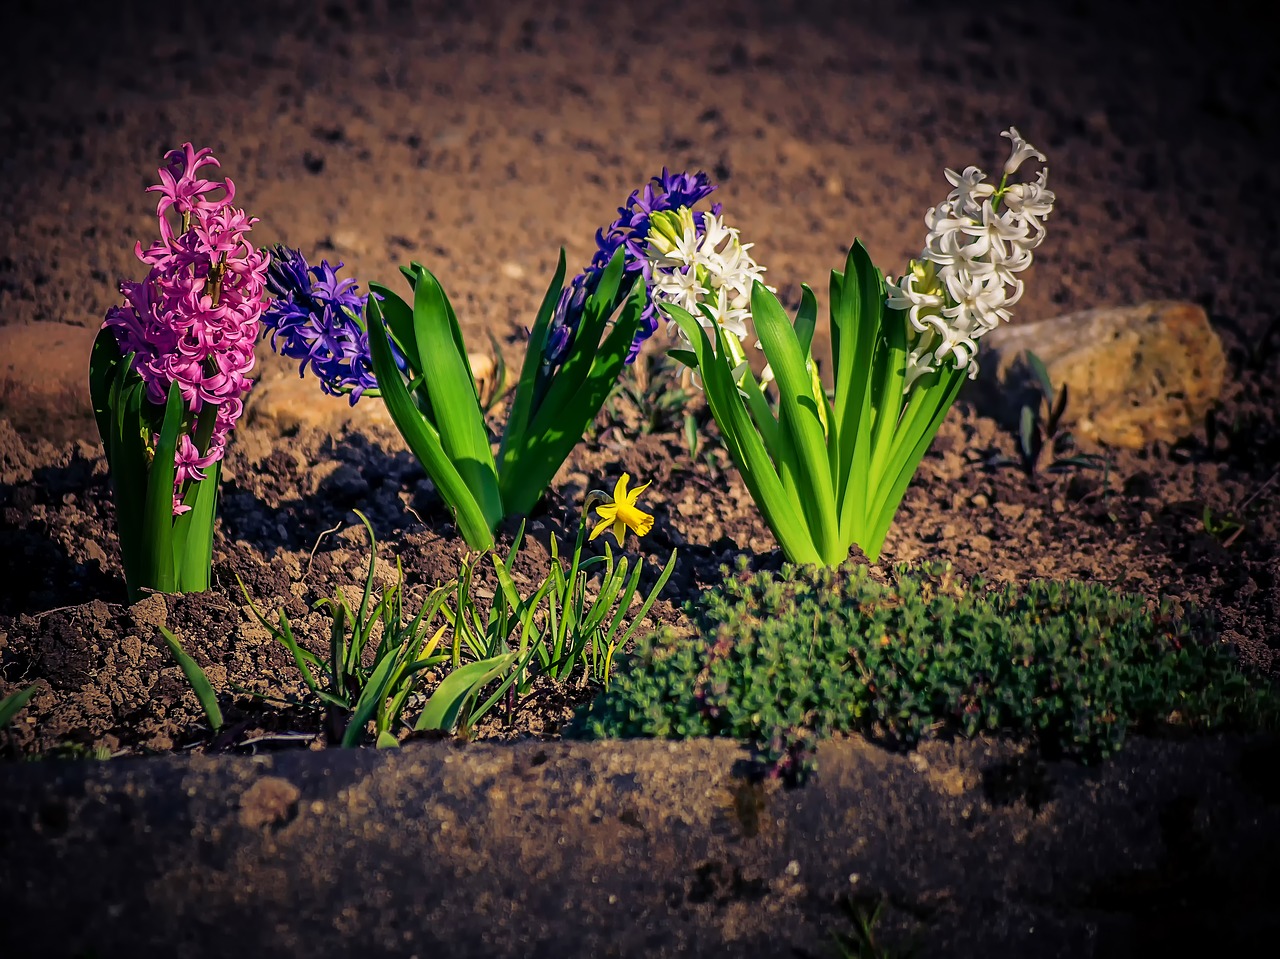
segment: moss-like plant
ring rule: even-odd
[[[1091,583],[1042,581],[992,588],[980,580],[962,581],[947,564],[896,568],[884,584],[871,578],[866,566],[849,563],[836,570],[787,566],[779,573],[725,575],[725,582],[687,608],[697,631],[683,637],[669,629],[649,636],[621,663],[609,689],[579,715],[574,730],[587,738],[728,736],[749,741],[773,773],[795,776],[810,768],[813,746],[834,731],[858,731],[888,744],[909,745],[938,734],[1004,733],[1033,739],[1048,752],[1092,760],[1115,753],[1130,730],[1171,725],[1201,728],[1272,723],[1277,715],[1275,693],[1251,684],[1230,648],[1218,643],[1203,616],[1176,617],[1167,601],[1156,604]]]

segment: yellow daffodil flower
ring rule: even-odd
[[[600,519],[591,532],[590,539],[593,540],[607,530],[611,530],[620,547],[627,528],[631,529],[639,536],[643,536],[651,530],[655,517],[637,508],[636,503],[639,496],[651,483],[645,483],[632,490],[628,490],[630,475],[624,472],[617,482],[611,499],[595,508]]]

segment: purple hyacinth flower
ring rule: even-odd
[[[270,330],[272,349],[284,356],[301,361],[299,371],[304,376],[309,366],[320,381],[322,390],[331,395],[347,394],[353,406],[367,390],[377,388],[363,313],[364,301],[353,278],[340,279],[337,275],[344,265],[331,266],[326,260],[312,268],[298,250],[277,246],[268,271],[268,286],[277,297],[262,317],[264,330]],[[398,366],[403,370],[408,365],[393,341],[392,349]]]
[[[650,269],[645,252],[651,214],[694,205],[711,194],[716,188],[705,172],[672,174],[666,167],[642,188],[632,192],[623,206],[618,208],[619,217],[608,227],[598,230],[596,236],[597,249],[589,266],[575,278],[562,294],[548,334],[544,355],[546,364],[554,368],[568,353],[579,326],[586,299],[595,289],[608,263],[621,247],[624,251],[624,285],[638,275],[642,275],[644,303],[639,328],[625,362],[633,363],[643,343],[658,329],[660,313],[650,293]],[[721,204],[714,204],[712,213],[719,215]],[[701,227],[701,213],[695,213],[695,222]]]

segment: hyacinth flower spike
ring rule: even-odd
[[[256,221],[231,205],[236,192],[232,180],[207,180],[201,172],[220,165],[208,149],[197,150],[189,143],[167,154],[156,185],[159,240],[135,253],[150,269],[144,281],[120,284],[125,303],[108,311],[90,358],[90,393],[112,480],[122,558],[129,598],[136,601],[145,591],[190,592],[208,588],[220,467],[232,430],[243,412],[261,314],[265,306],[268,254],[256,250],[246,237]]]

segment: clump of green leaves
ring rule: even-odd
[[[871,578],[865,566],[849,563],[837,569],[787,566],[779,573],[746,574],[744,567],[687,609],[697,628],[691,636],[667,630],[642,639],[620,666],[609,689],[578,717],[576,731],[590,738],[728,736],[749,741],[770,772],[793,777],[808,771],[815,742],[837,731],[857,731],[889,744],[907,745],[941,734],[1003,733],[1034,739],[1047,751],[1094,760],[1115,753],[1130,730],[1170,724],[1198,728],[1271,723],[1277,714],[1273,692],[1252,686],[1229,649],[1215,642],[1207,625],[1174,615],[1171,606],[1086,583],[1041,581],[990,588],[981,580],[963,581],[945,564],[895,568],[883,584]]]
[[[1034,377],[1039,392],[1034,402],[1025,404],[1021,407],[1018,438],[1023,470],[1033,479],[1039,471],[1041,459],[1047,449],[1053,457],[1047,472],[1060,473],[1075,469],[1109,469],[1110,463],[1104,456],[1077,452],[1073,434],[1062,427],[1069,394],[1066,382],[1055,390],[1045,364],[1034,352],[1029,350],[1024,353],[1026,362]]]
[[[836,931],[832,933],[833,943],[838,959],[903,959],[916,954],[914,949],[901,951],[892,950],[881,943],[877,930],[886,901],[880,898],[872,908],[865,900],[850,898],[844,902],[844,910],[850,923],[850,930],[846,933]]]
[[[289,651],[309,692],[300,704],[324,712],[326,734],[331,742],[347,747],[359,745],[372,719],[378,747],[398,746],[396,734],[406,702],[416,690],[424,672],[446,662],[447,654],[437,651],[447,624],[432,629],[449,593],[447,585],[435,588],[415,615],[407,621],[403,590],[403,571],[397,561],[397,581],[375,598],[376,539],[366,516],[355,511],[368,533],[370,544],[369,565],[359,607],[352,607],[341,589],[314,604],[332,615],[327,656],[318,656],[298,643],[284,609],[271,622],[252,602],[242,581],[240,585],[254,617]],[[268,698],[249,689],[242,691],[261,698]]]
[[[546,577],[529,595],[522,595],[511,574],[524,531],[518,534],[506,558],[489,553],[499,587],[483,617],[476,600],[486,598],[475,582],[475,562],[466,562],[457,584],[455,604],[443,610],[453,629],[452,657],[454,670],[433,696],[440,708],[427,707],[415,728],[450,730],[457,727],[464,736],[492,707],[505,700],[508,722],[519,703],[533,692],[535,679],[546,677],[560,685],[597,683],[607,688],[616,651],[631,638],[671,576],[677,559],[674,551],[649,594],[624,629],[624,622],[637,596],[643,563],[630,567],[626,556],[615,557],[607,542],[604,556],[583,557],[586,511],[566,570],[555,537],[551,538],[551,560]],[[598,582],[590,575],[598,569]]]

